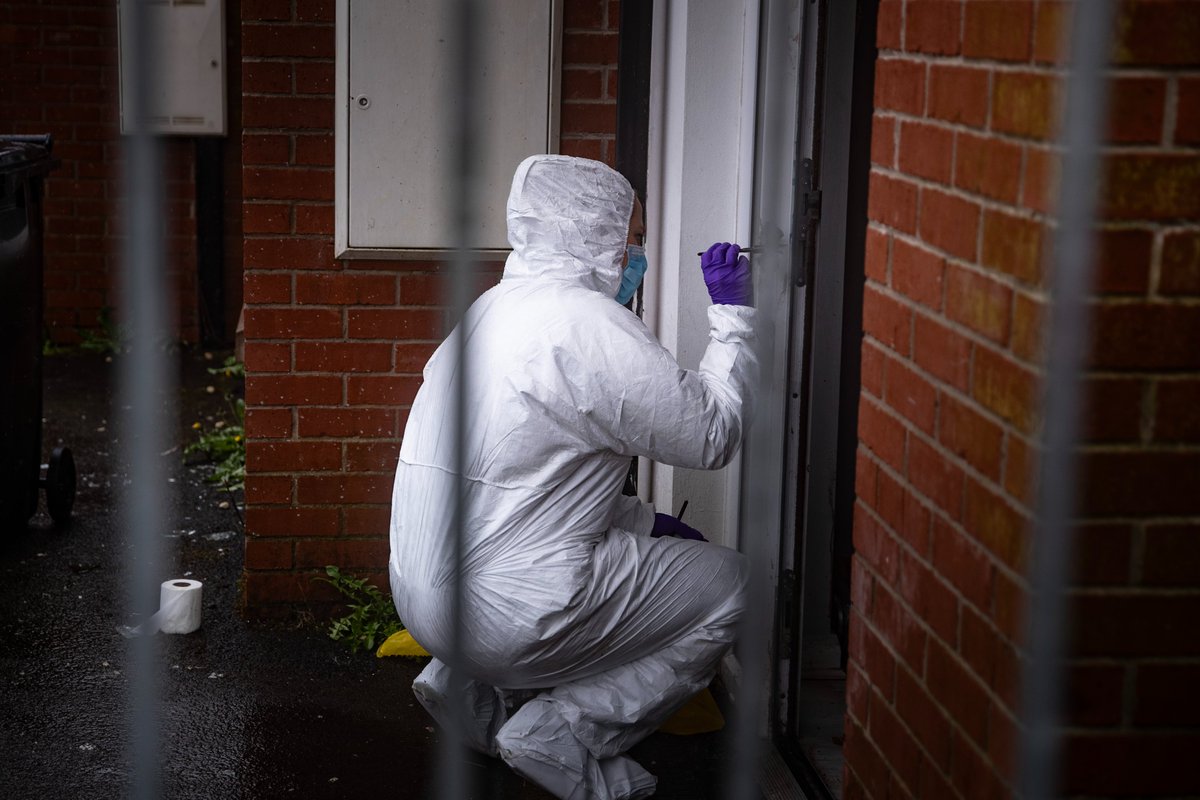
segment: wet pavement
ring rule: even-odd
[[[207,362],[198,352],[180,353],[178,448],[162,454],[162,473],[173,511],[171,526],[163,532],[163,579],[184,576],[203,581],[203,625],[195,634],[154,637],[160,671],[161,797],[216,798],[435,797],[439,736],[408,687],[425,662],[400,658],[378,659],[328,639],[318,622],[289,628],[246,622],[237,613],[243,547],[236,504],[224,491],[204,482],[205,466],[184,464],[181,447],[194,439],[190,421],[223,417],[224,401],[204,368],[221,362],[224,352]],[[79,476],[74,516],[68,527],[54,528],[42,504],[27,530],[0,530],[0,765],[6,798],[115,798],[128,796],[131,785],[128,661],[132,643],[117,632],[117,626],[137,623],[126,613],[125,583],[132,548],[117,516],[117,493],[125,478],[117,460],[119,431],[111,408],[116,369],[97,355],[64,355],[46,359],[43,452],[61,443],[73,449]],[[655,734],[630,754],[659,777],[658,798],[719,798],[731,742],[724,732],[688,737]],[[461,768],[469,773],[473,798],[549,798],[496,760],[466,753]]]

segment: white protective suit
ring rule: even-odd
[[[615,302],[634,200],[629,182],[600,162],[562,156],[534,156],[521,163],[514,177],[506,211],[511,252],[501,282],[481,296],[427,364],[403,439],[392,499],[390,579],[397,610],[415,638],[436,657],[413,686],[429,713],[445,722],[447,696],[467,697],[474,714],[470,744],[505,761],[561,798],[643,797],[654,792],[655,778],[623,754],[710,681],[743,609],[746,563],[737,552],[711,543],[651,536],[654,508],[620,492],[632,455],[682,467],[712,469],[726,465],[739,447],[746,404],[756,374],[751,308],[716,304],[709,309],[710,342],[698,371],[683,370],[633,313]],[[464,433],[465,534],[463,572],[462,667],[452,688],[445,663],[452,639],[455,376],[459,336],[467,336],[468,392]],[[515,700],[543,691],[514,712]]]

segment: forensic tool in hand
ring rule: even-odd
[[[739,245],[739,255],[748,255],[760,252],[761,248],[757,246],[743,248]],[[704,251],[699,251],[696,256],[704,256]]]

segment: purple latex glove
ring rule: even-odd
[[[666,535],[678,538],[700,541],[708,541],[701,533],[673,516],[662,513],[656,513],[651,537],[656,538]]]
[[[749,263],[745,257],[740,255],[740,248],[737,244],[723,243],[712,244],[701,256],[701,269],[713,304],[752,306],[752,288]]]

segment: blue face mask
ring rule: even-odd
[[[643,246],[628,244],[627,249],[627,264],[622,275],[620,287],[615,299],[621,305],[627,304],[633,297],[637,289],[641,284],[648,266]]]

